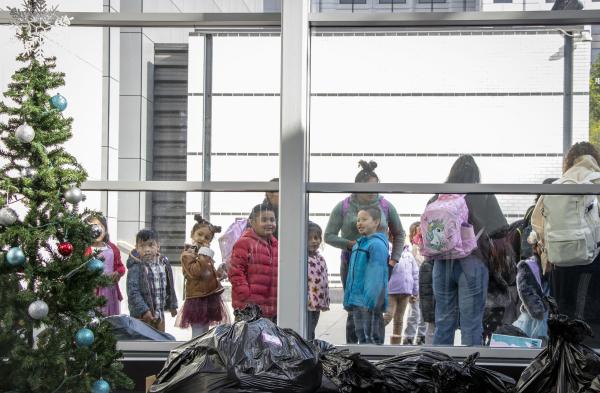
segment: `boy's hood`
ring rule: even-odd
[[[376,239],[379,239],[389,246],[389,242],[387,236],[384,232],[375,232],[374,234],[366,236],[362,236],[361,238],[370,243],[371,242],[376,241]]]
[[[142,263],[141,257],[140,256],[138,252],[135,249],[130,252],[130,253],[127,260],[127,268],[129,268],[133,266],[134,264],[138,263]]]

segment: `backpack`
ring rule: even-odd
[[[380,205],[381,208],[385,216],[388,223],[388,227],[390,224],[389,216],[390,204],[385,198],[381,197],[379,201]],[[349,196],[343,200],[342,205],[342,221],[349,209],[351,200],[351,196]]]
[[[236,218],[235,222],[229,226],[222,236],[219,237],[218,241],[221,252],[223,265],[227,266],[231,258],[234,245],[248,226],[248,218]]]
[[[420,227],[423,239],[423,245],[421,249],[422,255],[437,259],[458,259],[463,258],[471,254],[477,247],[477,239],[482,231],[476,237],[472,225],[468,223],[468,209],[464,194],[440,194],[436,200],[428,205],[421,217]]]
[[[541,213],[544,218],[544,237],[543,242],[549,261],[555,265],[563,267],[591,264],[600,252],[600,213],[596,195],[544,195],[542,199],[542,209]],[[552,184],[592,184],[596,180],[600,180],[600,173],[593,172],[580,182],[568,177],[563,177]]]

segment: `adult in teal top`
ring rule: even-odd
[[[357,212],[373,207],[381,209],[381,220],[378,231],[383,232],[387,229],[393,236],[392,254],[389,264],[394,267],[401,255],[405,239],[405,234],[395,207],[381,196],[375,193],[358,193],[351,195],[337,204],[331,214],[325,232],[324,239],[326,243],[341,250],[341,259],[340,272],[342,284],[345,289],[346,284],[350,252],[360,235],[357,229]],[[379,178],[374,171],[378,164],[373,161],[367,162],[363,160],[358,162],[361,168],[355,178],[355,183],[379,183]],[[346,341],[350,344],[357,343],[351,310],[349,312],[346,328]]]

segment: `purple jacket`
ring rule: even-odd
[[[418,296],[419,290],[419,267],[412,253],[406,248],[405,248],[399,261],[394,267],[388,283],[388,290],[389,294],[402,294]]]

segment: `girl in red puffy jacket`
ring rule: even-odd
[[[233,247],[228,274],[232,287],[232,298],[233,308],[239,310],[251,304],[257,305],[261,308],[263,316],[276,321],[277,305],[278,255],[278,240],[273,236],[276,226],[276,219],[272,206],[264,203],[254,207],[250,215],[250,221],[251,227],[245,230]]]

